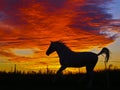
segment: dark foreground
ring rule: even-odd
[[[18,90],[33,89],[33,90],[50,89],[68,89],[66,90],[73,89],[86,88],[86,86],[88,81],[89,80],[85,79],[81,81],[80,82],[80,78],[84,76],[85,74],[82,73],[74,74],[61,75],[57,80],[56,82],[53,82],[53,80],[55,76],[55,74],[49,73],[44,74],[40,73],[27,73],[27,74],[19,72],[15,73],[16,72],[10,72],[8,73],[4,72],[0,72],[0,89],[2,88],[4,90],[4,89],[13,90],[11,89]],[[107,71],[99,71],[95,72],[93,86],[92,88],[120,88],[120,70],[109,70]]]

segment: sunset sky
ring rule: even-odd
[[[120,33],[120,8],[119,3],[120,5],[120,0],[0,0],[0,70],[4,70],[8,71],[14,69],[14,65],[16,64],[18,70],[39,70],[47,67],[51,68],[55,68],[57,69],[60,67],[58,55],[56,53],[52,53],[49,57],[45,53],[48,47],[49,47],[50,41],[54,41],[59,40],[63,41],[69,47],[74,51],[91,51],[97,53],[104,47],[108,47],[110,49],[111,53],[110,60],[108,64],[108,65],[112,64],[114,68],[115,67],[120,68],[120,37],[119,39]],[[97,64],[95,68],[100,68],[98,69],[104,68],[104,57],[100,56]]]

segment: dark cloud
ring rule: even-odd
[[[47,5],[53,8],[62,8],[64,6],[67,1],[68,0],[37,0],[35,1],[45,4],[43,5]]]
[[[13,26],[18,25],[23,23],[25,23],[20,20],[21,17],[17,14],[20,14],[19,9],[20,8],[24,7],[26,5],[27,7],[28,3],[27,5],[26,1],[22,0],[1,0],[0,3],[0,12],[2,12],[4,14],[3,17],[6,17],[3,22],[5,22],[5,23]]]
[[[0,12],[0,22],[6,18],[6,16],[4,12]]]
[[[99,31],[101,27],[109,24],[108,19],[109,21],[112,17],[112,15],[108,13],[107,14],[106,7],[101,5],[104,5],[100,3],[99,4],[98,6],[96,3],[96,2],[91,3],[93,2],[88,3],[90,2],[86,3],[87,4],[82,6],[78,6],[75,8],[75,12],[77,12],[77,14],[73,19],[72,23],[71,23],[70,27],[74,29],[75,28],[82,30],[90,31],[92,30],[96,30],[96,32],[100,32]]]

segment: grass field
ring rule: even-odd
[[[81,72],[74,74],[70,73],[61,75],[56,81],[57,82],[53,82],[54,76],[55,78],[55,73],[54,73],[50,71],[46,72],[48,73],[44,73],[38,72],[39,73],[34,72],[30,72],[26,73],[18,71],[16,72],[5,72],[1,71],[0,74],[0,84],[1,88],[17,88],[16,90],[20,89],[21,90],[24,88],[29,89],[34,88],[32,89],[38,88],[40,90],[42,88],[49,88],[47,89],[56,88],[71,88],[69,89],[74,88],[72,89],[79,88],[86,88],[86,84],[88,80],[85,79],[80,82],[79,79],[85,75],[85,73],[79,73]],[[119,69],[116,69],[112,70],[105,70],[107,71],[103,70],[95,71],[93,86],[95,88],[108,88],[106,87],[113,88],[119,88],[120,86],[120,71]]]

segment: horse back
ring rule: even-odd
[[[96,64],[98,60],[98,55],[94,53],[90,52],[76,52],[72,55],[71,55],[68,61],[68,63],[69,61],[71,65],[78,67],[80,66],[80,67],[84,66],[88,64]]]

